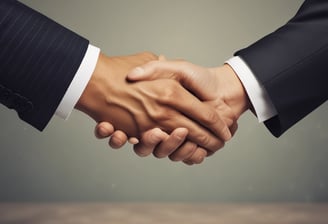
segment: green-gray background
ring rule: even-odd
[[[135,155],[129,145],[118,151],[108,148],[106,141],[98,141],[93,135],[94,121],[76,110],[66,122],[54,116],[44,132],[40,133],[20,120],[15,113],[1,105],[0,162],[0,201],[211,201],[328,201],[328,168],[327,157],[328,122],[326,118],[328,108],[325,104],[293,127],[287,134],[278,139],[271,136],[264,126],[250,113],[246,113],[239,121],[239,131],[231,142],[201,165],[190,167],[164,159],[159,160],[153,157],[140,158]],[[147,50],[173,58],[182,58],[204,66],[220,65],[237,50],[248,45],[282,25],[295,14],[302,1],[298,0],[168,0],[164,1],[156,0],[24,0],[25,3],[89,39],[91,43],[100,47],[107,55],[124,55]]]

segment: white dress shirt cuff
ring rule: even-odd
[[[85,55],[81,63],[79,68],[72,81],[64,96],[59,105],[55,113],[58,116],[66,120],[70,115],[82,94],[88,83],[94,71],[100,53],[100,49],[96,47],[89,44]]]
[[[236,56],[225,62],[230,65],[237,75],[242,83],[246,91],[254,109],[259,122],[263,122],[277,115],[277,112],[267,92],[261,83],[257,79],[254,74],[245,62],[240,57]]]

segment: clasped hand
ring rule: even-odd
[[[99,123],[96,127],[96,136],[103,138],[110,136],[110,145],[115,148],[123,146],[129,137],[134,145],[135,152],[140,156],[145,156],[152,153],[159,158],[168,156],[172,161],[182,161],[188,164],[201,163],[205,157],[211,155],[224,146],[224,143],[230,139],[237,129],[237,120],[241,113],[248,108],[248,104],[241,105],[236,99],[246,97],[239,92],[240,87],[232,88],[233,84],[227,87],[227,83],[236,84],[239,80],[230,74],[231,70],[227,65],[217,68],[208,69],[182,61],[174,61],[158,60],[157,56],[150,53],[143,53],[135,55],[122,57],[107,57],[101,53],[94,73],[88,85],[75,108],[86,113]]]

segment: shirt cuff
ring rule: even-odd
[[[96,47],[89,44],[85,55],[81,63],[79,68],[74,77],[71,83],[59,105],[55,113],[58,116],[66,120],[70,115],[74,108],[74,107],[78,101],[87,85],[93,73],[97,63],[100,51],[100,49]]]
[[[257,79],[254,74],[245,62],[238,55],[225,62],[230,65],[237,75],[242,83],[246,91],[251,102],[259,122],[263,122],[277,115],[277,112],[267,92],[261,83]]]

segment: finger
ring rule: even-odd
[[[188,158],[182,161],[186,164],[189,165],[198,164],[202,163],[207,155],[207,151],[205,149],[198,147],[196,151]]]
[[[176,80],[183,86],[191,92],[195,94],[199,99],[205,100],[212,99],[216,97],[215,93],[217,89],[216,86],[218,80],[214,70],[196,65],[184,60],[176,60],[172,61],[162,60],[152,61],[145,64],[137,67],[129,72],[127,76],[127,80],[132,81],[150,80],[163,79],[172,79]]]
[[[177,127],[183,127],[187,129],[189,134],[188,133],[187,139],[192,142],[214,153],[215,152],[219,149],[223,147],[225,143],[222,139],[216,136],[209,130],[201,125],[179,113],[175,111],[171,111],[170,113],[167,113],[167,115],[164,121],[165,121],[164,125],[161,124],[161,118],[156,120],[160,121],[159,122],[158,124],[162,130],[169,132],[173,130]]]
[[[141,135],[141,139],[139,143],[135,145],[134,146],[134,150],[137,155],[141,157],[144,157],[150,155],[158,144],[162,141],[168,138],[168,134],[164,132],[160,129],[159,128],[155,128],[148,131],[147,131]]]
[[[216,136],[220,138],[224,141],[228,141],[232,138],[229,128],[226,123],[215,109],[215,108],[210,105],[206,104],[193,95],[178,84],[174,87],[176,88],[168,89],[167,91],[160,100],[161,103],[168,105],[179,111],[185,115],[192,120],[197,122],[203,126],[211,130]],[[180,127],[185,127],[183,126],[177,126]]]
[[[184,143],[179,149],[175,151],[170,155],[169,154],[169,159],[173,161],[182,161],[189,158],[197,149],[198,148],[196,144],[192,142],[188,141]]]
[[[96,137],[100,139],[105,138],[110,136],[114,133],[114,129],[113,125],[109,124],[111,123],[105,122],[101,122],[97,124],[94,131]]]
[[[226,123],[229,128],[232,137],[235,134],[238,128],[238,120],[234,113],[230,107],[224,104],[223,105],[216,109],[218,109],[219,113],[223,118],[224,122]],[[213,104],[214,101],[207,101],[206,103],[215,107],[216,107],[216,103]]]
[[[238,128],[238,123],[236,122],[234,122],[229,128],[232,135],[233,137],[236,132]]]
[[[227,141],[231,139],[231,134],[229,128],[223,120],[217,113],[214,108],[204,105],[199,99],[192,95],[187,91],[182,91],[180,85],[176,85],[175,92],[168,92],[164,98],[163,96],[163,101],[177,109],[184,114],[194,120],[213,131],[213,133],[224,141]],[[160,74],[168,74],[165,78],[172,78],[173,75],[169,73],[171,72],[184,74],[185,67],[192,66],[192,64],[185,62],[179,62],[155,61],[142,66],[138,67],[128,74],[128,78],[131,80],[139,80],[145,78],[149,79],[158,78],[156,74],[157,70],[166,72]],[[193,70],[189,68],[188,70]]]
[[[126,134],[124,132],[120,131],[115,131],[111,137],[109,141],[109,145],[113,148],[116,149],[120,148],[127,142],[128,138]]]
[[[159,158],[163,158],[168,156],[180,146],[185,140],[188,134],[188,130],[184,128],[177,128],[163,141],[155,148],[153,153],[155,157]]]
[[[139,140],[138,139],[134,137],[130,137],[128,140],[129,143],[134,145],[139,143]]]
[[[176,68],[180,68],[176,64],[180,62],[173,62],[171,63],[165,60],[159,60],[157,61],[149,62],[141,66],[135,67],[132,71],[128,73],[127,78],[128,80],[133,81],[148,80],[152,80],[162,78],[172,78],[171,74],[169,73],[178,72]],[[159,71],[165,71],[159,76],[158,70]]]

